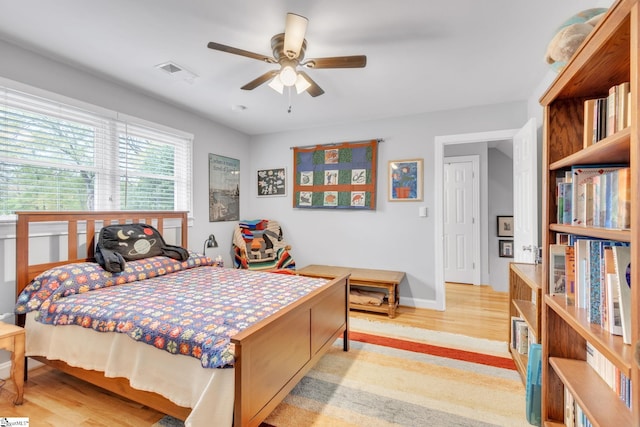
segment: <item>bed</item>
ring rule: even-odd
[[[218,368],[203,367],[203,360],[181,354],[173,354],[165,349],[130,339],[126,334],[114,332],[98,332],[91,328],[74,325],[61,327],[36,322],[31,314],[18,316],[18,322],[25,325],[27,336],[27,356],[132,400],[183,420],[187,426],[215,425],[258,426],[327,351],[339,337],[343,337],[343,350],[348,352],[348,309],[349,283],[348,275],[320,283],[302,283],[309,279],[294,275],[206,267],[197,269],[213,275],[239,273],[259,276],[247,276],[247,281],[265,283],[277,280],[286,280],[293,286],[311,285],[312,290],[248,325],[230,336],[233,359],[232,367]],[[76,263],[94,262],[95,238],[100,228],[110,224],[139,223],[152,224],[162,235],[169,222],[180,246],[187,248],[187,212],[17,212],[16,243],[16,295],[20,295],[34,278],[45,271]],[[51,253],[62,247],[67,254],[56,260],[43,262],[34,242],[42,225],[64,229],[54,235],[64,235],[63,242],[49,243]],[[149,282],[170,282],[160,277],[153,277]],[[189,273],[180,271],[166,274],[170,276]],[[147,286],[147,279],[140,282]]]

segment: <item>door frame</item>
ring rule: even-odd
[[[481,238],[480,233],[480,179],[479,173],[480,161],[480,156],[476,154],[462,155],[447,156],[443,157],[443,174],[444,172],[444,163],[459,163],[468,162],[472,164],[472,169],[473,173],[472,184],[473,188],[472,203],[473,229],[472,233],[473,251],[473,258],[474,268],[472,278],[472,285],[480,285],[481,281],[480,248],[480,242]],[[444,240],[444,213],[443,216],[443,230],[442,235]],[[443,273],[444,271],[444,257],[443,259]],[[444,179],[442,188],[444,189]],[[444,199],[443,201],[443,209],[444,207]],[[443,282],[444,280],[444,272],[443,274]]]
[[[434,251],[435,285],[435,309],[444,311],[446,308],[445,300],[446,302],[444,275],[444,259],[443,255],[444,245],[443,222],[444,218],[443,209],[443,197],[444,145],[450,145],[487,142],[506,140],[511,140],[520,129],[508,129],[504,130],[450,135],[436,136],[434,140],[434,185],[435,193],[434,202],[435,206],[434,213],[436,247]]]

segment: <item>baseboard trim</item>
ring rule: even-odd
[[[6,379],[10,378],[11,361],[7,361],[0,364],[0,379]],[[32,359],[28,359],[27,364],[29,370],[35,369],[45,365],[42,363]]]
[[[400,305],[411,307],[429,309],[442,311],[437,302],[437,301],[433,300],[421,299],[405,297],[400,297]]]

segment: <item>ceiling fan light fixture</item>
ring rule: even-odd
[[[279,78],[282,84],[289,87],[295,85],[298,75],[295,68],[292,64],[283,64],[283,65],[279,74]]]
[[[311,85],[311,84],[305,77],[298,73],[295,85],[297,93],[298,94],[299,94],[307,90]]]
[[[284,44],[284,52],[288,58],[293,59],[299,57],[300,49],[303,43],[308,23],[308,19],[300,15],[288,13],[286,17]]]
[[[269,88],[270,87],[277,92],[281,94],[283,94],[284,88],[284,86],[281,81],[279,75],[276,75],[268,84]]]

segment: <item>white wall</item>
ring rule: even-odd
[[[254,175],[257,169],[287,166],[289,174],[288,197],[256,198],[255,180],[253,176],[249,204],[249,212],[253,218],[276,218],[282,225],[297,265],[320,264],[399,270],[407,273],[407,278],[400,286],[401,304],[430,307],[435,299],[434,266],[433,254],[436,249],[433,218],[434,194],[433,178],[434,160],[433,143],[435,136],[519,128],[527,122],[527,102],[486,106],[450,111],[443,111],[399,118],[385,119],[251,137],[252,154],[249,167]],[[382,137],[385,141],[379,144],[377,196],[377,206],[375,211],[292,209],[292,147],[337,142],[362,140]],[[424,158],[424,202],[387,202],[387,164],[390,160]],[[424,218],[418,216],[418,206],[428,206],[429,216]]]
[[[497,216],[508,216],[513,215],[513,159],[502,152],[494,148],[488,149],[488,176],[489,216],[489,237],[490,283],[496,291],[508,292],[509,288],[508,279],[508,265],[512,258],[503,258],[499,257],[499,240],[514,240],[511,238],[497,237]]]

